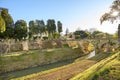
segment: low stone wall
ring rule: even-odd
[[[78,40],[80,41],[75,40],[77,41],[73,40],[66,41],[60,40],[47,40],[43,41],[39,40],[35,40],[33,41],[23,41],[19,42],[11,41],[4,42],[0,42],[0,54],[3,54],[11,52],[19,51],[28,50],[41,49],[56,48],[66,47],[70,47],[74,49],[74,48],[81,47],[84,53],[88,53],[91,52],[89,45],[93,44],[93,43],[87,40]],[[101,44],[105,42],[104,41],[102,42],[99,42],[98,47],[100,48],[101,51],[101,47],[99,47],[99,46],[103,45]],[[113,47],[116,49],[119,45],[118,46],[117,42],[114,43],[116,43]],[[108,41],[106,41],[107,45],[108,43]],[[108,46],[107,48],[109,48]]]
[[[21,42],[14,43],[6,42],[2,42],[4,43],[0,42],[0,54],[2,54],[10,52],[19,51],[23,50],[23,46]]]
[[[4,42],[0,42],[0,54],[5,54],[11,52],[20,51],[27,50],[42,49],[55,48],[59,48],[65,46],[63,45],[67,45],[66,41],[56,40],[47,40],[45,41],[37,40],[35,41],[26,41],[16,42],[12,41]]]

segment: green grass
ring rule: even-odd
[[[5,76],[5,78],[9,77],[9,79],[17,78],[20,77],[28,75],[33,74],[39,73],[47,70],[52,69],[63,66],[67,65],[73,62],[75,60],[73,59],[71,60],[67,60],[55,63],[47,65],[41,66],[36,67],[23,70],[12,72],[8,73],[4,75],[2,75],[3,79]],[[0,78],[0,80],[1,80],[1,79]]]
[[[102,79],[107,80],[120,80],[120,63],[119,59],[115,58],[117,59],[115,59],[108,64],[106,65],[98,71],[94,73],[93,78],[92,76],[91,80],[101,80],[99,79],[104,80]],[[118,58],[120,58],[119,56]],[[119,54],[120,54],[120,53],[119,52]]]
[[[72,65],[72,64],[66,65],[66,66],[63,66],[58,68],[55,68],[50,70],[47,70],[42,72],[34,73],[35,74],[28,75],[23,77],[17,78],[15,80],[24,80],[24,79],[30,79],[30,78],[37,77],[38,75],[43,75],[48,73],[63,69],[64,67],[69,67],[70,65]],[[101,59],[101,60],[109,56],[112,54],[98,54],[96,56],[90,59],[90,61],[94,59],[95,61],[97,61],[97,58],[99,60]],[[84,55],[83,58],[79,58],[79,59],[77,59],[73,64],[77,62],[80,62],[82,64],[82,63],[85,63],[85,61],[87,61],[87,60],[83,60],[84,59]],[[98,56],[103,56],[99,58]],[[81,60],[82,60],[82,61]],[[14,79],[13,80],[14,80]]]
[[[106,58],[95,64],[96,64],[91,67],[83,72],[75,76],[75,77],[72,78],[70,80],[97,80],[96,77],[99,75],[99,73],[101,73],[102,72],[105,71],[105,72],[108,71],[108,69],[110,68],[111,64],[113,64],[113,63],[118,63],[119,62],[117,58],[117,56],[119,55],[119,52],[116,53],[114,55],[111,55],[110,57]],[[105,80],[105,79],[98,79],[98,80]],[[95,79],[93,79],[94,77]],[[107,80],[107,79],[106,80]],[[109,80],[109,79],[108,80]]]
[[[70,48],[59,48],[55,49],[49,49],[41,51],[42,50],[35,50],[27,51],[15,52],[15,53],[2,56],[0,56],[0,64],[3,64],[1,65],[0,66],[2,66],[2,70],[0,70],[0,73],[10,71],[19,70],[31,67],[36,66],[47,64],[56,62],[69,59],[74,58],[80,56],[84,55],[83,54],[80,50],[81,49],[74,49],[74,50]],[[20,55],[15,55],[18,54]]]

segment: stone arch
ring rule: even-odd
[[[100,47],[100,51],[105,52],[109,51],[108,50],[108,43],[102,43]]]
[[[87,54],[95,50],[93,49],[95,48],[93,44],[94,43],[90,43],[92,42],[88,40],[83,40],[79,41],[79,43],[80,47],[81,45],[82,51],[86,54]]]

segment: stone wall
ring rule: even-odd
[[[41,49],[56,48],[62,47],[67,44],[66,41],[56,40],[47,40],[45,41],[38,40],[34,41],[24,41],[18,42],[12,41],[0,42],[0,54],[6,54],[10,52],[20,51],[27,50]]]

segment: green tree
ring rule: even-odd
[[[43,20],[38,20],[34,21],[33,20],[29,21],[29,34],[31,38],[34,34],[35,35],[41,34],[42,36],[42,33],[46,33],[47,29],[47,26],[46,28],[45,24]]]
[[[69,33],[69,29],[67,28],[65,32],[66,34],[65,33],[66,37]]]
[[[88,32],[83,30],[78,30],[80,31],[76,31],[74,32],[75,36],[79,37],[77,36],[80,35],[80,38],[85,38],[89,36],[89,33]]]
[[[1,16],[0,14],[0,34],[4,32],[6,28],[5,23],[5,22]]]
[[[54,33],[54,38],[57,39],[59,38],[59,33],[57,32]]]
[[[103,32],[96,30],[91,34],[92,39],[93,38],[97,38],[99,33],[100,34]]]
[[[22,20],[18,20],[17,22],[16,20],[14,31],[15,39],[17,39],[21,40],[26,38],[27,36],[27,25],[26,21]]]
[[[32,19],[30,22],[29,20],[29,36],[30,38],[34,36],[33,35],[37,34],[38,33],[38,29],[36,28],[35,23]]]
[[[59,35],[62,31],[62,23],[59,21],[58,20],[57,24]]]
[[[13,35],[14,31],[13,29],[14,23],[14,22],[11,16],[8,11],[8,9],[4,9],[4,7],[1,12],[1,15],[5,22],[6,29],[4,33],[3,34],[5,39],[8,38],[13,38],[13,37],[14,33]]]
[[[5,22],[6,26],[6,27],[10,27],[13,26],[13,20],[11,16],[8,12],[8,9],[2,9],[1,15]]]
[[[53,35],[56,31],[56,27],[55,20],[53,19],[48,19],[47,21],[47,25],[48,33],[51,34],[52,34],[52,37]]]
[[[45,24],[43,20],[36,20],[36,26],[37,26],[39,30],[39,34],[40,32],[41,34],[45,32],[46,31]]]
[[[47,20],[47,25],[48,33],[50,34],[52,31],[51,26],[52,26],[51,24],[51,20],[49,20],[51,19]]]
[[[4,39],[9,39],[14,37],[14,28],[12,27],[7,27],[5,32],[3,33],[4,37]]]

